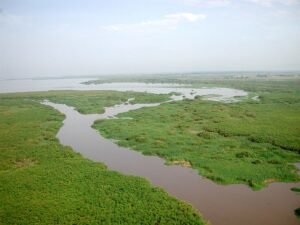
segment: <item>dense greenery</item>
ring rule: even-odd
[[[221,183],[245,183],[256,189],[260,188],[273,181],[298,181],[299,177],[296,172],[295,166],[291,164],[300,160],[300,103],[299,80],[292,81],[264,81],[260,83],[256,81],[241,82],[240,80],[232,81],[230,86],[238,87],[242,85],[249,90],[255,87],[255,94],[260,95],[260,101],[247,100],[233,104],[227,104],[215,102],[205,101],[200,98],[192,101],[188,100],[163,104],[157,107],[142,109],[122,114],[118,117],[131,117],[133,120],[108,120],[98,121],[94,126],[106,137],[119,140],[118,144],[141,151],[145,154],[156,155],[166,158],[169,162],[176,161],[189,162],[195,168],[199,170],[200,174]],[[226,81],[222,81],[225,86]]]
[[[292,191],[296,192],[300,192],[300,187],[295,187],[291,188]]]
[[[75,109],[81,113],[85,114],[96,113],[100,113],[104,112],[104,107],[107,107],[126,102],[129,98],[135,98],[130,102],[134,104],[139,103],[152,103],[161,102],[169,100],[170,95],[164,94],[157,94],[133,92],[104,91],[49,91],[47,92],[38,92],[26,93],[26,98],[28,99],[41,101],[42,100],[47,99],[52,102],[64,104],[75,107]],[[25,95],[22,93],[16,93],[14,94],[2,94],[2,99],[8,96],[11,100],[12,97],[19,98]]]
[[[300,208],[297,208],[294,212],[296,216],[300,219]]]
[[[84,159],[69,148],[61,146],[55,136],[62,123],[63,116],[56,111],[30,99],[40,97],[59,96],[61,92],[56,93],[4,95],[0,95],[0,224],[129,224],[204,224],[198,213],[188,205],[171,197],[161,189],[153,187],[144,179],[137,177],[120,175],[120,173],[109,171],[103,164]],[[74,95],[80,95],[74,91]]]

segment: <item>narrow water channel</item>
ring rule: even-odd
[[[198,175],[196,171],[189,168],[174,165],[166,166],[163,159],[153,156],[145,156],[138,152],[121,147],[111,141],[104,138],[95,130],[91,127],[95,120],[108,118],[117,114],[144,107],[149,107],[159,105],[153,104],[119,105],[107,108],[104,114],[95,114],[83,115],[79,113],[71,107],[61,104],[57,104],[49,102],[42,103],[51,106],[66,115],[63,125],[59,131],[57,136],[62,144],[72,147],[75,151],[80,153],[85,157],[92,160],[102,162],[107,165],[109,169],[121,172],[123,174],[140,176],[149,180],[154,185],[159,186],[172,195],[191,204],[203,214],[204,218],[210,221],[214,225],[300,225],[299,221],[294,214],[294,210],[300,206],[300,195],[293,192],[289,189],[300,183],[272,183],[268,187],[258,191],[253,191],[245,185],[219,185]]]

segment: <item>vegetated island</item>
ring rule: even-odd
[[[181,163],[185,166],[190,166],[198,170],[201,175],[222,184],[244,183],[256,190],[266,186],[272,182],[292,182],[299,181],[296,167],[292,164],[300,161],[300,89],[300,80],[297,76],[295,79],[239,79],[216,79],[207,81],[206,85],[240,88],[250,92],[249,98],[236,103],[228,104],[218,102],[206,101],[201,98],[168,103],[163,104],[157,107],[145,108],[121,114],[118,120],[99,120],[94,124],[94,128],[100,131],[103,136],[117,140],[119,145],[131,148],[147,155],[157,155],[164,158],[170,163]],[[203,82],[193,83],[193,87],[203,86]],[[253,100],[252,96],[259,96],[259,100]],[[130,120],[121,119],[122,117],[133,118]]]

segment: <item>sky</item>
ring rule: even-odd
[[[0,78],[64,76],[108,74],[153,73],[212,71],[300,70],[300,0],[146,0],[31,0],[0,0]]]

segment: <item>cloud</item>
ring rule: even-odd
[[[279,4],[289,6],[295,5],[299,3],[300,1],[298,0],[248,0],[246,1],[258,4],[265,6],[272,6],[276,4]]]
[[[193,6],[210,7],[221,7],[229,5],[231,2],[231,0],[177,0],[183,2],[184,4]]]
[[[238,2],[239,1],[229,0],[175,0],[178,1],[183,2],[184,4],[192,6],[211,7],[222,7],[226,6],[230,4],[237,4]],[[272,6],[276,4],[284,5],[288,6],[292,6],[300,3],[300,0],[243,0],[243,2],[248,2],[261,5],[264,6]]]
[[[188,22],[188,23],[192,23],[203,20],[206,18],[206,14],[181,13],[177,13],[175,14],[170,14],[164,15],[162,19],[152,20],[148,20],[137,23],[129,24],[117,24],[102,26],[101,28],[108,31],[139,31],[147,29],[176,29],[180,24]]]
[[[178,24],[181,21],[185,20],[189,22],[195,22],[200,19],[204,19],[205,17],[205,15],[201,14],[184,13],[183,13],[176,13],[178,14],[173,14],[165,15],[165,18],[168,20],[172,20],[177,22]]]

